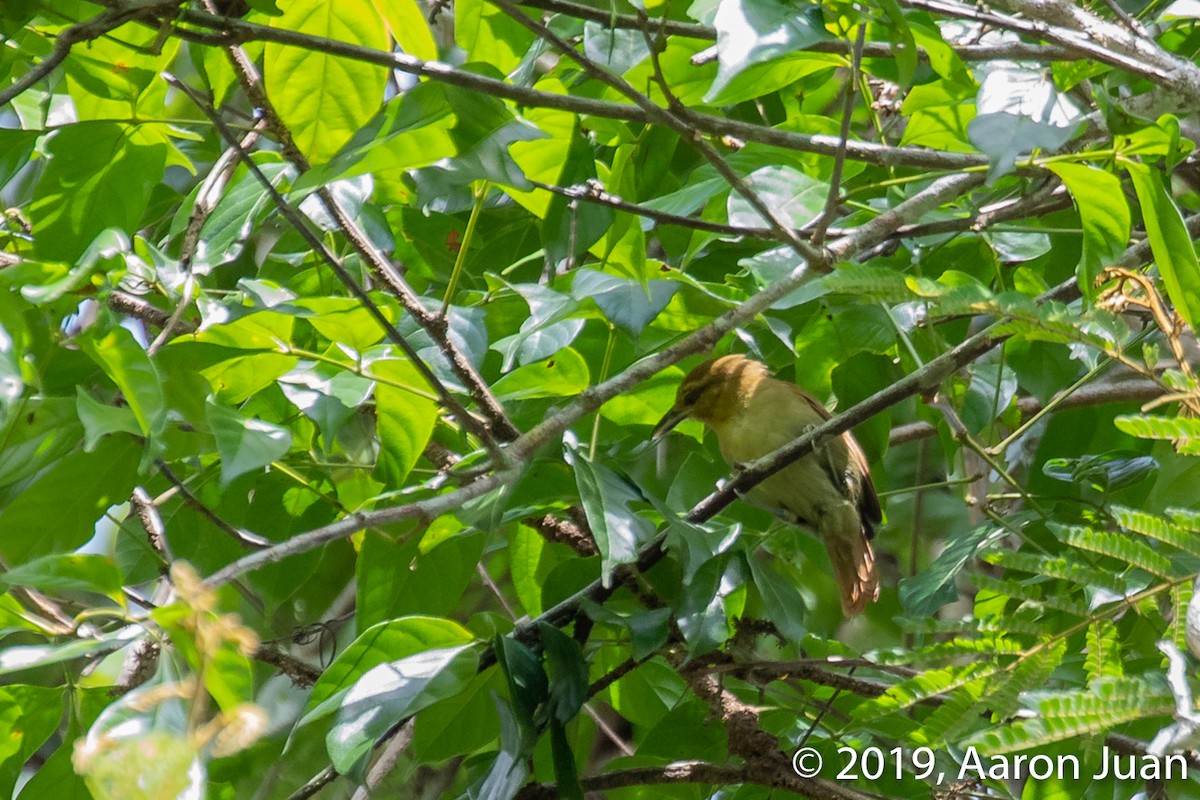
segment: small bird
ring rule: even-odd
[[[864,452],[848,430],[819,449],[761,481],[748,492],[750,498],[788,521],[814,530],[828,550],[845,615],[860,613],[879,596],[879,578],[870,541],[882,515]],[[699,364],[682,380],[673,406],[654,429],[653,438],[658,439],[688,417],[697,419],[715,432],[721,454],[732,467],[769,453],[831,417],[820,402],[796,385],[773,378],[766,365],[736,353]]]

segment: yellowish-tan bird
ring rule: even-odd
[[[826,545],[840,592],[843,610],[847,615],[858,614],[879,597],[879,578],[870,541],[882,515],[864,452],[848,430],[812,453],[766,478],[750,490],[749,497],[787,520],[815,531]],[[829,413],[819,401],[794,384],[773,378],[765,364],[736,354],[704,362],[690,371],[679,387],[675,403],[653,431],[656,439],[690,416],[715,431],[722,457],[733,466],[759,458],[795,439],[807,429],[829,419]]]

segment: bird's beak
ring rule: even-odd
[[[655,427],[652,433],[651,442],[656,443],[660,440],[665,437],[665,435],[688,417],[688,410],[677,406],[668,411]]]

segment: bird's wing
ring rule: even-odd
[[[857,505],[867,528],[873,533],[873,526],[881,522],[882,518],[882,512],[874,486],[867,458],[861,447],[849,432],[845,432],[844,436],[848,449],[851,463],[858,468],[856,472],[861,475],[860,494]]]
[[[873,526],[882,521],[882,512],[871,476],[869,462],[863,450],[851,433],[847,431],[840,436],[846,448],[849,465],[856,468],[854,472],[863,477],[857,491],[857,507],[869,531],[873,532]],[[796,385],[796,392],[804,399],[821,421],[829,420],[832,416],[821,402]],[[831,476],[837,486],[844,476]],[[853,492],[855,487],[850,487]]]

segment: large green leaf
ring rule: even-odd
[[[306,48],[269,43],[264,53],[264,80],[275,109],[293,133],[297,146],[314,163],[325,163],[373,116],[382,104],[387,73],[386,68],[334,56]],[[272,26],[310,35],[329,38],[382,51],[388,48],[387,32],[371,0],[342,0],[332,3],[321,0],[293,0],[284,6],[284,15],[272,19]]]
[[[1131,223],[1130,212],[1117,176],[1095,167],[1067,162],[1058,162],[1048,165],[1049,169],[1060,177],[1070,192],[1077,206],[1083,228],[1082,251],[1076,274],[1080,289],[1088,296],[1094,295],[1096,278],[1105,267],[1113,264],[1128,243]]]
[[[168,147],[154,126],[132,126],[109,122],[89,122],[66,126],[49,141],[47,149],[51,159],[37,187],[28,215],[34,220],[35,252],[42,259],[70,261],[81,255],[101,231],[111,227],[130,235],[140,228],[152,187],[162,180]]]
[[[636,561],[638,546],[650,540],[655,530],[654,523],[630,507],[632,503],[643,501],[642,493],[623,476],[601,463],[588,459],[582,450],[567,444],[568,459],[574,468],[581,501],[591,530],[602,557],[602,577],[607,582],[611,579],[612,570],[618,565]]]
[[[0,585],[29,587],[52,593],[64,590],[82,590],[96,592],[123,603],[121,572],[111,558],[96,554],[56,554],[46,556],[18,565],[0,576]]]
[[[493,388],[497,396],[504,400],[525,400],[547,397],[569,397],[580,393],[588,386],[590,378],[586,361],[575,349],[568,347],[559,351],[551,358],[521,367],[509,373],[496,382]]]
[[[79,450],[61,458],[29,485],[0,512],[0,553],[9,565],[16,565],[35,555],[70,552],[94,537],[96,524],[110,507],[128,500],[136,480],[141,448],[132,438],[112,436],[100,441],[91,453]]]
[[[824,209],[828,193],[828,185],[788,166],[769,166],[756,170],[745,179],[746,184],[783,222],[795,228],[799,228],[813,221]],[[761,227],[768,224],[746,198],[735,192],[731,192],[728,203],[729,224],[748,227]]]
[[[208,423],[215,438],[218,452],[221,456],[221,482],[223,487],[239,476],[251,471],[265,467],[288,452],[292,443],[292,434],[288,429],[259,419],[248,418],[210,397],[206,402],[206,414]]]
[[[143,435],[149,437],[160,435],[166,422],[166,410],[161,379],[146,352],[126,328],[116,327],[102,337],[84,336],[79,339],[80,345],[104,370],[107,375],[118,387],[125,402],[132,412]]]
[[[379,14],[386,23],[390,32],[404,51],[409,54],[425,60],[435,60],[438,55],[437,47],[421,6],[414,0],[372,0]]]
[[[468,683],[476,671],[478,663],[478,650],[469,645],[427,650],[376,666],[366,671],[344,695],[333,726],[327,738],[327,746],[332,763],[340,773],[347,774],[370,752],[375,742],[400,720],[438,701],[454,695]]]
[[[409,361],[396,359],[374,361],[371,366],[372,371],[388,382],[376,382],[375,391],[377,423],[381,449],[377,465],[377,477],[390,486],[400,488],[428,442],[438,419],[439,408],[437,403],[429,399],[427,384],[424,378]],[[416,391],[401,388],[408,386]]]
[[[1154,259],[1162,276],[1168,296],[1181,316],[1194,330],[1200,322],[1200,262],[1197,258],[1194,244],[1178,208],[1168,193],[1159,174],[1147,165],[1125,160],[1123,164],[1134,184]]]
[[[425,616],[408,616],[374,625],[363,632],[325,669],[308,698],[307,712],[299,724],[302,725],[328,715],[340,707],[346,692],[371,670],[378,666],[430,651],[458,650],[476,640],[470,632],[452,620]]]
[[[737,75],[751,66],[800,51],[827,36],[819,5],[785,0],[721,0],[713,22],[717,30],[718,73],[705,98],[706,103],[715,100]]]

